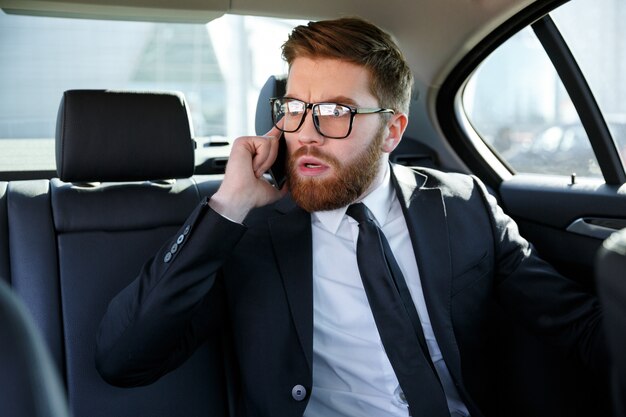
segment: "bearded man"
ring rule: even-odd
[[[132,386],[150,383],[182,363],[207,337],[219,337],[216,322],[228,327],[236,377],[233,397],[237,416],[339,416],[489,416],[493,410],[491,370],[494,303],[498,303],[530,327],[564,348],[576,351],[592,369],[606,365],[597,301],[542,261],[476,178],[424,169],[411,169],[389,163],[389,154],[397,147],[407,126],[412,74],[403,56],[389,34],[358,18],[316,22],[295,28],[282,50],[289,67],[285,96],[271,100],[275,127],[263,137],[242,137],[235,140],[221,187],[192,213],[180,231],[144,267],[137,279],[111,302],[98,336],[97,369],[113,385]],[[287,185],[278,191],[263,176],[276,159],[280,139],[287,148]]]

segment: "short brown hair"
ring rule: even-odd
[[[294,28],[287,41],[283,44],[282,51],[283,57],[290,67],[297,57],[310,57],[335,58],[363,66],[369,70],[372,77],[370,89],[372,93],[378,100],[381,107],[387,107],[408,114],[411,91],[413,83],[413,77],[409,67],[402,53],[390,35],[371,23],[359,18],[352,17],[331,20],[312,22]]]

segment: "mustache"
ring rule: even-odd
[[[335,157],[324,152],[316,146],[305,145],[297,149],[290,157],[292,164],[300,157],[305,156],[309,156],[314,157],[322,161],[328,165],[332,167],[338,167],[341,165],[339,160]]]

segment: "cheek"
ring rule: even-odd
[[[298,148],[297,141],[297,140],[294,133],[283,133],[284,138],[287,146],[288,154],[289,155],[293,154],[297,149]]]
[[[349,139],[343,141],[327,151],[337,158],[342,164],[348,163],[352,161],[360,155],[362,155],[368,148],[367,144],[358,142],[357,143],[358,139]]]

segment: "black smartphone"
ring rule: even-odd
[[[286,168],[287,148],[286,141],[283,134],[279,139],[279,144],[278,153],[276,159],[271,167],[270,166],[269,173],[273,182],[273,184],[276,188],[281,189],[286,181]]]

